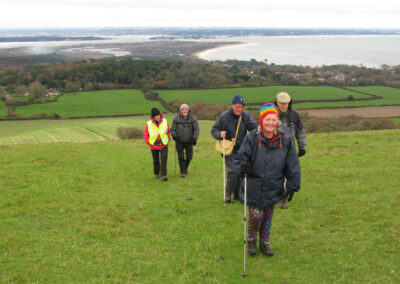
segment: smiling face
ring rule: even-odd
[[[188,114],[189,110],[185,108],[182,108],[180,112],[181,112],[181,113],[185,118]]]
[[[240,116],[242,113],[244,108],[243,104],[232,104],[231,106],[233,111],[235,115]]]
[[[286,112],[288,109],[288,103],[282,103],[278,101],[277,103],[278,107],[281,112]]]
[[[264,131],[265,136],[269,138],[273,136],[274,132],[274,131],[278,126],[278,118],[276,114],[272,114],[272,113],[265,116],[262,121],[262,127]]]

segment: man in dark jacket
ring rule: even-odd
[[[279,111],[279,123],[280,131],[290,136],[294,143],[297,141],[298,149],[298,156],[300,157],[306,154],[305,148],[306,144],[306,134],[299,115],[296,111],[292,109],[292,100],[289,94],[285,92],[281,92],[277,94],[275,103],[278,107]],[[280,203],[280,209],[287,209],[288,207],[286,199],[282,199]]]
[[[170,130],[172,138],[176,141],[176,150],[178,153],[178,157],[181,177],[184,178],[188,173],[188,168],[193,156],[193,145],[195,145],[199,136],[199,127],[197,119],[193,114],[192,116],[189,106],[186,104],[182,104],[180,107],[180,112],[174,119]],[[185,156],[185,151],[186,153],[186,159]]]
[[[235,158],[235,162],[237,166],[237,171],[247,176],[247,205],[249,209],[248,246],[248,251],[251,256],[257,254],[257,239],[259,236],[260,249],[263,254],[268,256],[272,256],[273,252],[270,246],[269,237],[271,230],[273,213],[275,204],[285,197],[289,196],[288,202],[292,199],[294,192],[300,191],[300,166],[294,143],[289,136],[278,131],[278,111],[273,103],[266,103],[260,110],[259,128],[251,132],[246,136],[238,153]],[[240,198],[242,205],[244,202],[244,186],[242,181],[242,189],[240,193]]]
[[[236,141],[235,146],[230,156],[226,156],[225,163],[227,170],[227,182],[225,188],[225,202],[230,203],[231,201],[231,195],[234,194],[234,199],[239,199],[240,175],[236,173],[235,165],[233,161],[248,131],[251,131],[257,128],[257,124],[248,112],[244,111],[243,110],[245,103],[243,98],[240,94],[236,94],[232,101],[231,108],[221,114],[212,128],[211,133],[214,138],[221,141],[224,138],[231,141],[235,136],[238,124],[241,116],[241,120]]]

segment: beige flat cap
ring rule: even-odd
[[[278,102],[286,104],[290,102],[291,98],[289,94],[286,92],[281,92],[276,95],[276,99]]]

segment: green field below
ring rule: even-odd
[[[293,106],[297,109],[347,107],[374,106],[400,104],[400,89],[385,87],[374,86],[368,87],[351,87],[352,91],[329,86],[270,86],[268,87],[242,88],[210,89],[211,90],[162,90],[158,91],[161,98],[167,101],[176,100],[181,100],[191,104],[198,102],[209,104],[229,104],[235,94],[239,93],[243,95],[247,103],[258,103],[270,101],[274,101],[276,94],[282,91],[286,91],[296,100],[346,99],[351,95],[356,99],[370,97],[354,91],[360,91],[375,95],[383,96],[383,99],[363,101],[316,102],[297,103]],[[141,91],[137,90],[103,90],[101,91],[80,92],[75,94],[66,94],[59,98],[57,102],[41,104],[34,104],[25,106],[17,107],[16,112],[21,115],[26,117],[43,113],[51,114],[55,112],[63,118],[79,116],[113,115],[122,114],[133,114],[150,113],[151,107],[156,107],[165,112],[164,107],[157,101],[150,101],[145,99]],[[7,110],[4,106],[4,102],[0,102],[0,117],[7,117]]]
[[[338,88],[327,86],[269,86],[267,87],[241,88],[211,89],[207,90],[167,90],[157,91],[162,98],[167,101],[176,100],[182,100],[188,103],[194,103],[199,102],[209,104],[230,104],[232,99],[235,94],[240,94],[244,96],[245,102],[249,103],[274,101],[277,93],[284,91],[289,93],[295,100],[310,100],[333,99],[346,99],[350,94],[355,98],[365,98],[366,96],[358,93]]]
[[[35,104],[18,107],[16,108],[16,112],[23,116],[30,116],[41,113],[45,113],[50,114],[54,111],[63,118],[79,116],[113,115],[118,114],[133,114],[150,113],[151,107],[156,107],[163,111],[165,110],[161,104],[157,101],[150,101],[145,99],[143,93],[139,90],[127,89],[129,90],[107,90],[83,92],[65,94],[56,101],[58,102],[41,104]]]
[[[395,124],[400,125],[400,118],[390,118],[390,120],[394,121]]]
[[[6,107],[5,108],[5,104],[4,102],[0,100],[0,117],[6,117],[8,115],[8,111]]]
[[[107,118],[84,119],[62,120],[40,120],[6,121],[0,121],[0,145],[26,144],[56,143],[61,142],[72,142],[83,143],[99,141],[116,140],[118,139],[116,132],[117,127],[126,127],[131,126],[143,129],[150,116],[145,116],[141,117]],[[173,116],[166,116],[169,122],[172,123]]]
[[[188,177],[184,180],[174,173],[174,149],[169,147],[168,172],[169,182],[161,182],[153,178],[151,152],[142,139],[127,141],[109,141],[86,143],[57,143],[28,145],[1,145],[0,166],[0,283],[159,283],[242,283],[243,255],[243,208],[237,201],[227,206],[223,202],[221,157],[214,150],[215,141],[210,135],[211,121],[200,121],[201,132]],[[302,174],[302,190],[294,196],[287,211],[276,208],[272,224],[271,243],[276,255],[270,258],[259,255],[247,258],[247,283],[370,283],[399,283],[399,233],[400,211],[396,209],[400,201],[398,172],[400,151],[388,151],[399,147],[400,130],[385,131],[329,133],[308,135],[307,155],[301,158]],[[0,129],[7,128],[8,136],[24,133],[23,126],[1,124]],[[147,118],[127,120],[126,125],[143,126]],[[49,124],[44,129],[55,128]],[[106,127],[99,121],[99,127]],[[65,124],[66,128],[74,126]]]
[[[368,86],[366,87],[346,87],[348,88],[357,91],[363,92],[374,95],[382,96],[383,99],[372,100],[362,101],[353,101],[331,102],[305,103],[294,104],[296,109],[313,108],[320,108],[327,107],[325,108],[346,107],[374,106],[393,105],[400,105],[400,89],[396,88],[377,86]]]

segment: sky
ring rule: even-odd
[[[88,27],[217,27],[312,28],[400,28],[400,0],[335,0],[331,1],[317,0],[243,0],[239,1],[235,0],[34,0],[0,0],[0,28],[4,29],[13,28],[29,28]]]

